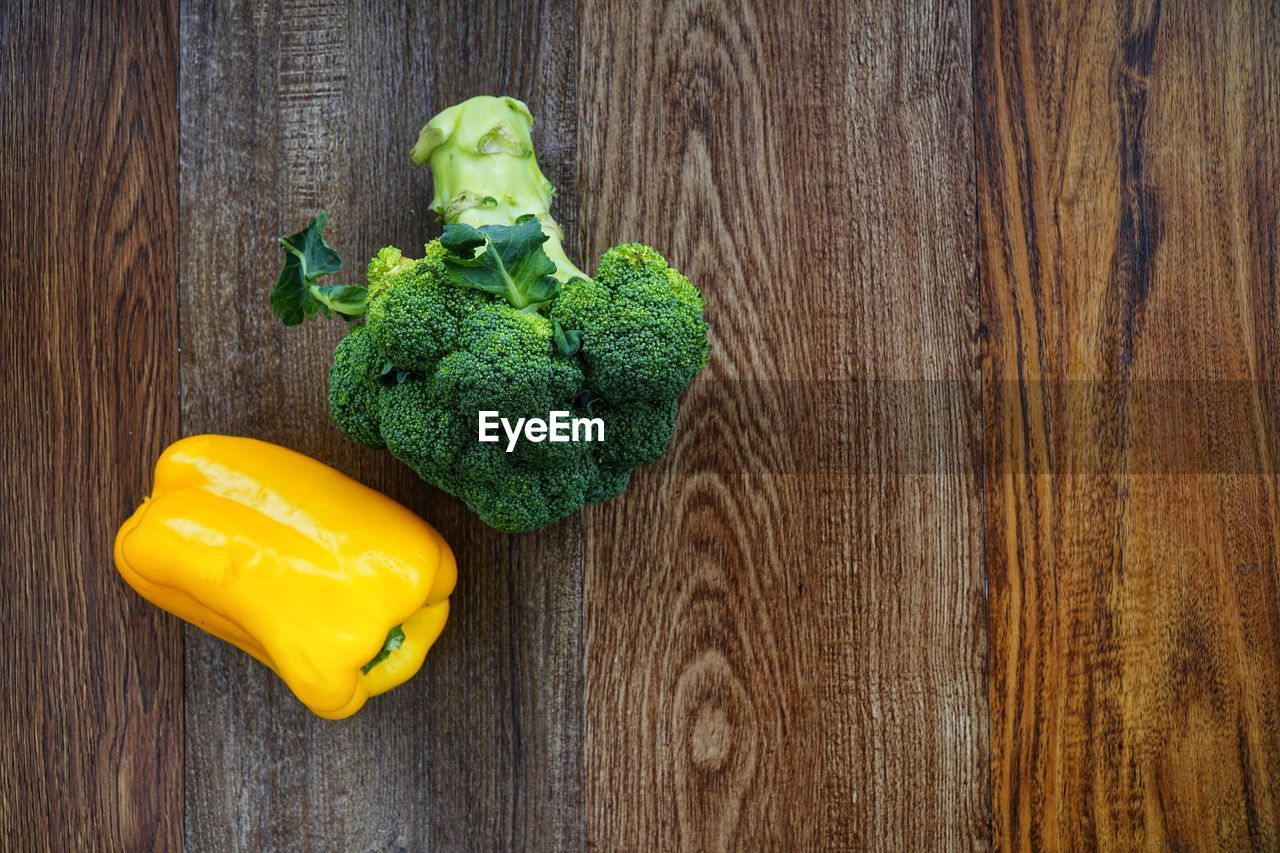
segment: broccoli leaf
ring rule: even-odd
[[[310,290],[314,297],[318,301],[331,311],[349,321],[354,319],[364,313],[368,292],[367,287],[358,285],[343,284],[321,286],[311,285]]]
[[[489,225],[478,228],[460,223],[451,223],[445,227],[439,243],[450,253],[443,259],[449,279],[455,285],[484,291],[507,299],[513,307],[521,309],[546,303],[556,297],[560,283],[553,277],[556,267],[541,246],[548,239],[536,217],[528,215],[520,218],[513,226]]]
[[[403,383],[411,375],[410,371],[397,368],[392,362],[385,362],[382,367],[377,377],[377,381],[385,386],[391,387]]]
[[[361,667],[361,671],[366,675],[375,666],[383,661],[395,650],[401,647],[405,640],[405,634],[399,625],[390,630],[380,651],[368,662]]]
[[[364,314],[368,288],[360,285],[318,285],[314,282],[322,276],[336,273],[341,267],[341,259],[324,239],[321,232],[327,221],[327,213],[321,212],[299,233],[278,239],[286,261],[270,297],[271,308],[286,325],[299,325],[306,317],[319,313],[327,316],[340,315],[349,320]]]
[[[566,357],[575,355],[581,348],[583,334],[582,330],[564,330],[559,321],[555,320],[553,324],[553,336],[554,342],[559,352]]]
[[[441,245],[451,254],[463,259],[471,259],[479,248],[486,246],[489,241],[484,232],[470,225],[462,223],[452,223],[445,226],[440,239]],[[492,229],[491,225],[485,228]]]

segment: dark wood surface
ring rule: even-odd
[[[182,428],[185,433],[215,431],[258,436],[314,455],[403,502],[431,521],[451,544],[462,568],[449,626],[412,691],[394,691],[337,727],[311,715],[275,676],[231,647],[187,628],[185,714],[193,736],[187,739],[185,822],[187,844],[199,849],[323,847],[337,839],[349,849],[385,849],[430,840],[441,848],[576,847],[582,844],[582,523],[575,518],[529,536],[511,537],[478,524],[459,502],[425,486],[391,456],[354,445],[328,418],[325,392],[329,355],[344,331],[341,322],[283,328],[262,298],[280,258],[273,239],[321,208],[331,213],[327,234],[357,276],[381,245],[419,246],[436,230],[428,210],[430,174],[407,160],[419,127],[437,110],[480,91],[510,91],[525,97],[536,115],[540,156],[560,187],[557,210],[569,224],[576,220],[574,182],[559,178],[574,169],[576,62],[572,9],[517,2],[476,16],[463,1],[432,10],[422,5],[268,2],[183,5],[181,190]]]
[[[969,849],[1273,849],[1280,844],[1280,388],[1280,11],[1275,4],[942,2],[808,5],[616,2],[407,3],[7,3],[0,12],[0,261],[12,297],[0,365],[10,404],[0,409],[4,662],[0,707],[0,836],[20,849]],[[327,419],[323,385],[340,324],[278,325],[265,301],[279,263],[275,240],[322,207],[351,272],[384,243],[413,247],[432,235],[428,174],[406,160],[417,130],[438,108],[485,91],[525,98],[571,254],[587,260],[623,239],[652,242],[704,288],[715,348],[712,364],[687,395],[673,449],[617,499],[527,537],[496,534],[389,457],[349,442]],[[167,441],[204,430],[253,435],[310,453],[402,501],[438,526],[458,554],[461,575],[448,628],[419,676],[340,724],[313,718],[263,666],[140,601],[114,574],[109,544]]]
[[[160,450],[180,435],[178,408],[177,220],[177,10],[165,4],[131,0],[35,8],[25,3],[0,4],[0,274],[11,297],[0,348],[0,383],[6,398],[0,409],[0,537],[4,586],[0,594],[4,679],[0,691],[0,848],[83,850],[119,845],[172,850],[182,841],[183,704],[182,627],[124,589],[110,562],[113,531],[136,505]]]

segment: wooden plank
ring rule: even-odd
[[[177,433],[176,302],[176,8],[170,3],[126,2],[115,4],[6,3],[0,9],[0,272],[15,301],[0,344],[0,380],[7,399],[0,411],[0,536],[4,583],[0,614],[5,634],[4,689],[0,691],[0,837],[15,849],[173,849],[180,843],[182,766],[181,643],[179,628],[130,591],[113,570],[111,552],[115,529],[146,493],[154,458]]]
[[[989,827],[979,465],[980,407],[968,8],[949,3],[838,4],[783,14],[765,3],[643,4],[582,0],[579,91],[581,240],[589,258],[617,241],[640,240],[656,246],[703,287],[714,332],[713,362],[688,395],[674,446],[664,462],[638,474],[620,499],[585,515],[586,749],[588,839],[598,849],[922,849],[982,846]],[[812,430],[781,431],[771,417],[817,422]],[[846,436],[843,447],[814,439]]]
[[[580,846],[581,534],[576,520],[529,537],[507,537],[482,526],[456,501],[428,488],[386,454],[358,448],[331,425],[324,397],[329,356],[344,329],[335,321],[286,330],[271,316],[265,299],[280,261],[273,237],[294,229],[322,206],[330,212],[329,236],[355,273],[379,246],[392,243],[412,252],[438,230],[427,210],[430,176],[406,159],[419,128],[436,110],[476,93],[510,94],[527,100],[538,119],[534,136],[552,178],[572,174],[575,57],[571,9],[535,2],[498,3],[481,15],[468,4],[240,2],[216,5],[184,2],[182,25],[182,319],[183,432],[219,431],[254,435],[305,451],[396,497],[434,523],[456,550],[461,574],[449,625],[419,677],[339,724],[315,719],[264,669],[223,644],[189,630],[187,665],[187,844],[202,849],[342,846],[346,848]],[[574,222],[573,184],[562,180],[558,214]]]
[[[1274,3],[1034,3],[994,0],[977,15],[976,88],[983,317],[990,337],[984,362],[990,610],[994,836],[1006,849],[1273,849],[1280,844],[1280,613],[1276,557],[1280,539],[1276,470],[1280,416],[1280,303],[1276,290],[1280,162],[1280,10]]]

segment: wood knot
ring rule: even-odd
[[[697,709],[690,734],[690,755],[694,765],[703,770],[717,770],[728,755],[730,747],[731,727],[727,714],[722,707],[704,705]]]

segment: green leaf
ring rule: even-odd
[[[413,374],[409,371],[397,368],[392,362],[385,362],[382,367],[377,378],[378,382],[385,386],[390,387],[401,384]]]
[[[592,394],[590,390],[584,388],[577,393],[571,401],[572,408],[579,410],[584,410],[590,415],[594,415],[594,406],[602,399]]]
[[[396,626],[389,631],[381,649],[370,661],[360,668],[365,675],[375,666],[385,660],[395,650],[401,647],[405,640],[405,634],[400,626]]]
[[[439,242],[450,254],[443,259],[451,282],[458,286],[481,290],[507,299],[512,306],[521,309],[550,302],[559,292],[559,282],[553,276],[557,268],[541,246],[548,239],[535,216],[521,217],[513,226],[489,225],[478,228],[460,223],[451,223],[445,227]]]
[[[366,286],[348,284],[319,286],[312,284],[310,289],[314,297],[331,311],[342,316],[346,319],[353,319],[365,313],[368,290]]]
[[[446,225],[440,238],[440,243],[448,252],[461,258],[470,258],[474,255],[476,250],[486,245],[487,239],[484,232],[468,224],[462,223],[452,223]]]
[[[287,325],[296,325],[315,313],[330,316],[337,314],[350,318],[363,314],[368,289],[360,285],[332,285],[320,286],[315,283],[320,277],[339,272],[342,260],[323,238],[322,231],[327,222],[327,214],[321,211],[301,232],[278,239],[285,258],[284,266],[270,297],[270,303],[275,314]]]
[[[559,352],[566,357],[575,355],[581,348],[583,334],[582,330],[564,330],[557,319],[553,324],[554,342]]]

